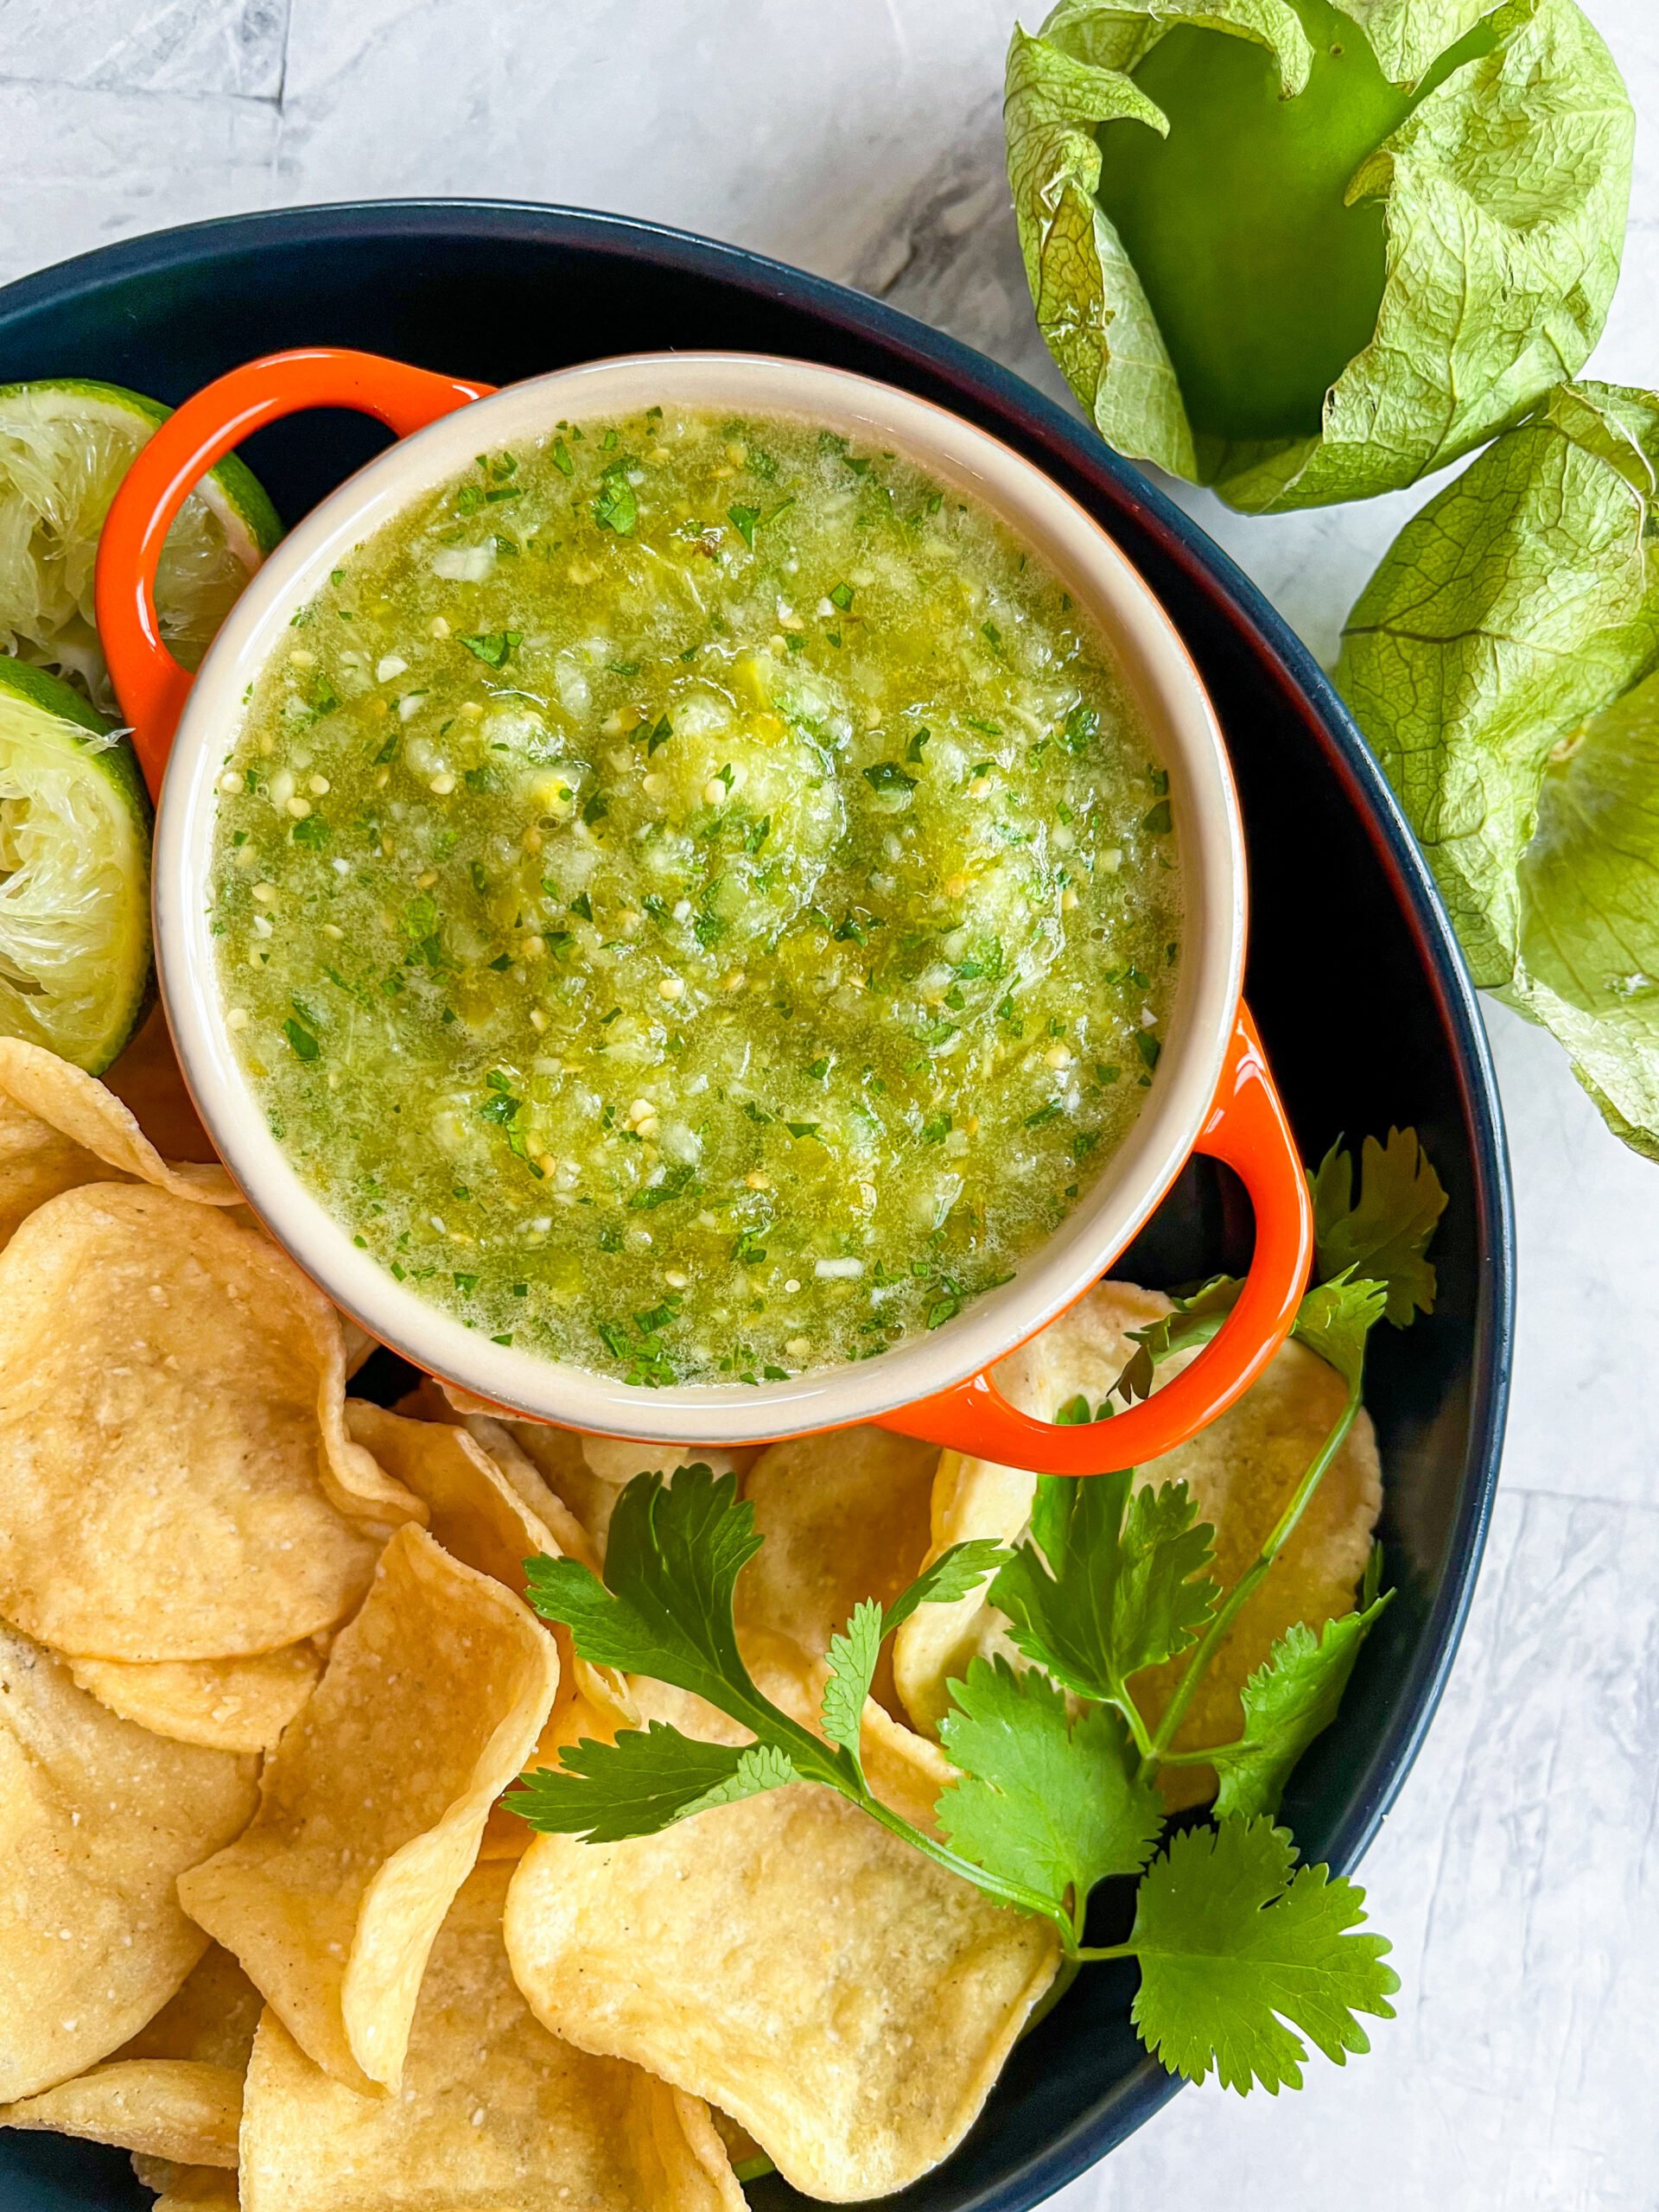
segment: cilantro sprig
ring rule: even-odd
[[[1072,1693],[1038,1665],[1018,1671],[1003,1658],[972,1662],[941,1732],[957,1772],[936,1805],[940,1839],[918,1829],[873,1794],[859,1751],[864,1707],[884,1640],[922,1604],[955,1600],[1011,1564],[1003,1547],[978,1541],[948,1551],[888,1607],[865,1600],[831,1643],[819,1733],[772,1703],[752,1678],[736,1642],[735,1581],[762,1542],[734,1482],[700,1465],[633,1478],[621,1494],[611,1524],[604,1581],[575,1560],[538,1559],[529,1563],[530,1599],[543,1617],[568,1625],[583,1658],[689,1689],[751,1732],[753,1741],[732,1745],[698,1740],[663,1722],[561,1747],[559,1768],[531,1770],[505,1802],[535,1828],[607,1843],[649,1834],[712,1808],[795,1783],[830,1787],[927,1857],[1007,1905],[1041,1916],[1055,1928],[1071,1973],[1090,1961],[1135,1957],[1142,1969],[1135,2024],[1165,2063],[1200,2080],[1213,2067],[1232,2087],[1299,2082],[1304,2046],[1282,2022],[1293,2019],[1332,2055],[1366,2047],[1355,2012],[1387,2013],[1395,1977],[1380,1962],[1385,1942],[1350,1933],[1363,1918],[1363,1892],[1320,1868],[1296,1868],[1293,1840],[1265,1815],[1224,1813],[1217,1829],[1174,1836],[1156,1857],[1164,1817],[1148,1762],[1124,1712]],[[1136,1649],[1169,1643],[1168,1575],[1142,1573],[1149,1553],[1116,1533],[1120,1572],[1101,1608],[1088,1599],[1090,1550],[1110,1516],[1060,1517],[1053,1497],[1042,1522],[1056,1548],[1050,1624],[1067,1649],[1109,1651],[1116,1680]],[[1111,1877],[1139,1878],[1135,1924],[1123,1942],[1091,1948],[1084,1939],[1090,1894]],[[1255,1770],[1239,1769],[1257,1799],[1269,1764],[1283,1764],[1296,1726],[1267,1698]],[[1192,1546],[1190,1505],[1166,1497],[1151,1548]],[[1094,1618],[1061,1623],[1066,1601]],[[1126,1624],[1144,1624],[1140,1648]],[[1101,1484],[1070,1485],[1082,1497]]]
[[[1322,1277],[1303,1299],[1293,1333],[1344,1380],[1343,1404],[1255,1558],[1229,1590],[1212,1579],[1212,1535],[1183,1483],[1136,1487],[1132,1471],[1079,1480],[1039,1478],[1028,1538],[1011,1548],[984,1541],[953,1547],[886,1608],[866,1599],[832,1639],[817,1729],[777,1707],[750,1675],[734,1625],[736,1581],[763,1541],[735,1483],[700,1465],[637,1477],[620,1495],[611,1526],[604,1580],[569,1559],[529,1563],[530,1598],[544,1618],[567,1624],[582,1658],[690,1690],[741,1726],[750,1740],[732,1745],[696,1739],[662,1722],[561,1748],[559,1768],[530,1772],[507,1802],[537,1828],[609,1842],[648,1834],[715,1807],[795,1783],[831,1788],[916,1849],[1004,1904],[1048,1920],[1065,1952],[1062,1983],[1087,1961],[1133,1958],[1141,1974],[1131,2016],[1144,2041],[1170,2069],[1236,2088],[1300,2087],[1307,2038],[1336,2063],[1370,2047],[1358,2016],[1392,2018],[1386,1940],[1361,1929],[1364,1892],[1322,1866],[1300,1866],[1294,1838],[1274,1817],[1296,1760],[1334,1717],[1363,1641],[1387,1604],[1376,1553],[1354,1612],[1287,1630],[1242,1689],[1243,1729],[1232,1742],[1173,1749],[1206,1668],[1293,1534],[1357,1416],[1369,1332],[1386,1314],[1400,1326],[1432,1306],[1435,1281],[1425,1255],[1446,1198],[1413,1133],[1391,1132],[1387,1147],[1367,1142],[1358,1197],[1350,1158],[1333,1147],[1313,1183]],[[952,1690],[940,1735],[957,1770],[935,1806],[938,1835],[919,1830],[874,1796],[861,1764],[862,1719],[885,1641],[923,1605],[959,1600],[988,1582],[1022,1663],[976,1657]],[[1223,1276],[1182,1300],[1139,1338],[1116,1395],[1145,1396],[1162,1362],[1210,1340],[1232,1310],[1240,1286]],[[1160,1766],[1211,1765],[1220,1782],[1211,1823],[1164,1835]],[[1086,1941],[1090,1895],[1114,1878],[1136,1883],[1130,1933],[1109,1945]],[[1154,1726],[1142,1707],[1138,1678],[1179,1662],[1178,1679]]]
[[[532,1770],[506,1802],[537,1828],[598,1840],[649,1834],[693,1812],[798,1780],[834,1789],[938,1862],[1011,1904],[1070,1925],[1054,1902],[1019,1879],[975,1866],[885,1807],[865,1782],[859,1744],[862,1710],[883,1642],[920,1603],[956,1600],[982,1583],[1006,1555],[1001,1547],[984,1542],[954,1547],[887,1609],[862,1605],[831,1646],[821,1736],[774,1704],[754,1681],[739,1649],[733,1611],[736,1577],[761,1546],[750,1503],[737,1499],[735,1476],[715,1477],[701,1463],[679,1469],[671,1487],[658,1472],[637,1476],[620,1494],[609,1527],[604,1581],[575,1560],[538,1558],[527,1564],[529,1598],[543,1618],[566,1624],[583,1660],[653,1678],[693,1693],[753,1733],[752,1746],[706,1745],[661,1722],[645,1732],[622,1731],[610,1745],[588,1741],[560,1748],[560,1769]]]

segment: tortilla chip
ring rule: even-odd
[[[446,1394],[475,1435],[481,1418],[493,1428],[503,1430],[584,1532],[591,1556],[583,1563],[602,1567],[610,1520],[621,1489],[636,1472],[659,1470],[671,1476],[678,1466],[702,1462],[718,1476],[749,1465],[754,1455],[747,1452],[679,1445],[643,1446],[627,1440],[598,1437],[531,1421],[499,1421],[464,1409],[472,1402],[446,1385]]]
[[[0,1625],[0,2101],[28,2098],[104,2059],[150,2020],[182,1983],[206,1947],[176,1902],[175,1878],[241,1832],[257,1797],[252,1760],[161,1739],[118,1718],[73,1684],[66,1666],[27,1638]]]
[[[582,1440],[575,1433],[525,1422],[493,1421],[489,1416],[467,1414],[467,1426],[475,1433],[481,1421],[504,1431],[518,1455],[530,1465],[538,1479],[559,1501],[565,1512],[581,1530],[589,1564],[597,1571],[602,1567],[611,1516],[620,1491],[591,1470],[582,1448]]]
[[[597,1567],[600,1557],[581,1522],[547,1483],[505,1422],[484,1415],[469,1415],[461,1424],[494,1463],[519,1497],[550,1529],[563,1554]]]
[[[822,1656],[860,1600],[872,1597],[886,1606],[914,1579],[928,1550],[931,1490],[939,1449],[874,1427],[858,1427],[780,1442],[761,1454],[741,1484],[766,1543],[739,1579],[736,1599],[739,1625],[766,1626],[790,1636],[811,1656]],[[884,1647],[874,1688],[883,1706],[898,1707],[889,1648]]]
[[[45,2129],[127,2147],[149,2158],[234,2168],[245,2076],[264,2002],[232,1957],[212,1944],[183,1984],[156,2016],[117,2051],[111,2061],[22,2103],[0,2109],[0,2125]]]
[[[710,2116],[735,2173],[741,2177],[744,2169],[766,2158],[766,2154],[753,2137],[728,2115],[715,2108],[709,2107]]]
[[[731,2116],[803,2192],[837,2202],[882,2195],[918,2178],[952,2150],[971,2126],[1023,2024],[1056,1971],[1059,1946],[1048,1923],[1002,1909],[825,1788],[797,1784],[693,1816],[654,1836],[607,1846],[539,1835],[517,1868],[509,1893],[505,1934],[515,1977],[537,2017],[554,2032],[593,2052],[631,2060]],[[688,1726],[687,1700],[671,1693],[667,1717]],[[658,1686],[635,1683],[643,1712]]]
[[[503,1421],[489,1415],[461,1412],[446,1390],[428,1376],[391,1409],[406,1419],[461,1427],[479,1444],[524,1504],[550,1530],[563,1555],[575,1557],[597,1571],[601,1560],[583,1525],[562,1498],[553,1491]]]
[[[264,2001],[231,1955],[212,1942],[181,1987],[151,2020],[115,2053],[111,2061],[31,2101],[35,2120],[10,2116],[10,2124],[57,2127],[66,2133],[121,2145],[155,2159],[234,2168],[244,2079]]]
[[[348,1432],[392,1477],[427,1503],[431,1533],[450,1554],[524,1596],[527,1586],[524,1561],[537,1554],[567,1555],[561,1536],[573,1535],[586,1564],[592,1549],[579,1527],[529,1468],[527,1483],[552,1505],[560,1528],[552,1529],[465,1426],[416,1420],[355,1400],[346,1407]],[[632,1710],[621,1676],[579,1658],[566,1628],[552,1630],[559,1649],[561,1681],[599,1708],[625,1720]]]
[[[130,1111],[148,1141],[167,1161],[217,1165],[218,1155],[200,1119],[180,1068],[163,1007],[157,1002],[139,1030],[101,1080]]]
[[[728,1471],[747,1472],[760,1455],[761,1447],[736,1446],[715,1447],[687,1443],[655,1443],[584,1432],[579,1433],[580,1448],[588,1468],[597,1478],[620,1490],[640,1472],[669,1471],[678,1466],[701,1462],[710,1465],[716,1475]]]
[[[354,2088],[397,2085],[426,1956],[449,1904],[474,1862],[490,1804],[524,1765],[552,1706],[558,1677],[556,1645],[524,1605],[498,1583],[448,1557],[425,1532],[404,1527],[388,1543],[361,1611],[338,1637],[319,1688],[264,1767],[258,1816],[238,1841],[183,1878],[179,1893],[187,1910],[237,1957],[309,2056]]]
[[[382,1467],[428,1506],[428,1529],[452,1556],[523,1595],[526,1587],[524,1563],[528,1558],[557,1549],[549,1527],[525,1503],[479,1444],[461,1427],[409,1419],[360,1400],[346,1401],[346,1433],[372,1453]]]
[[[348,1379],[355,1376],[379,1347],[378,1340],[367,1333],[348,1315],[342,1312],[339,1315],[344,1348],[345,1370]]]
[[[230,2069],[239,2076],[245,2073],[264,2001],[233,1956],[217,1943],[211,1943],[177,1992],[154,2018],[115,2054],[120,2059],[175,2059],[203,2062]]]
[[[54,1649],[79,1656],[137,1662],[219,1658],[277,1650],[346,1618],[365,1589],[386,1522],[425,1514],[344,1432],[341,1338],[334,1311],[273,1243],[212,1211],[146,1186],[100,1184],[69,1192],[36,1210],[0,1255],[0,1612]]]
[[[464,1418],[452,1402],[444,1388],[431,1375],[423,1375],[416,1385],[397,1402],[392,1409],[406,1418],[457,1423]]]
[[[178,2167],[163,2193],[157,2198],[150,2212],[239,2212],[240,2202],[237,2175],[213,2167]]]
[[[241,2074],[211,2064],[166,2059],[118,2061],[99,2066],[37,2096],[0,2107],[0,2126],[51,2131],[190,2164],[236,2167],[243,2088]]]
[[[561,1746],[586,1739],[609,1740],[619,1729],[641,1726],[641,1716],[630,1679],[613,1670],[575,1659],[566,1670],[567,1630],[556,1630],[561,1656],[560,1687],[551,1713],[524,1767],[557,1767]],[[492,1807],[480,1849],[480,1859],[517,1859],[527,1849],[534,1834],[512,1808],[511,1797],[503,1797]]]
[[[246,1658],[146,1662],[86,1659],[72,1662],[74,1681],[118,1715],[171,1739],[232,1751],[256,1752],[270,1749],[309,1696],[321,1669],[322,1656],[315,1642],[308,1641]]]
[[[368,2099],[328,2077],[305,2056],[273,2013],[261,2025],[248,2083],[243,2190],[250,2212],[447,2212],[461,2206],[545,2212],[741,2212],[742,2200],[706,2109],[632,2065],[579,2051],[539,2026],[514,1985],[502,1941],[501,1919],[510,1867],[480,1867],[461,1888],[433,1946],[410,2035],[400,2094]]]
[[[236,2174],[220,2168],[185,2164],[136,2152],[131,2161],[139,2183],[159,2192],[153,2212],[238,2212],[238,2196]]]
[[[1216,1533],[1217,1578],[1228,1587],[1249,1565],[1336,1417],[1345,1393],[1339,1376],[1306,1347],[1288,1341],[1253,1389],[1213,1425],[1139,1472],[1141,1485],[1184,1480]],[[1380,1471],[1371,1422],[1363,1409],[1283,1553],[1218,1649],[1174,1743],[1178,1750],[1233,1738],[1243,1725],[1239,1688],[1286,1629],[1300,1619],[1316,1626],[1351,1609],[1381,1501]],[[1001,1367],[996,1378],[1023,1410],[1049,1417],[1079,1391],[1097,1407],[1135,1348],[1127,1336],[1170,1310],[1166,1298],[1128,1284],[1103,1283],[1014,1357],[1028,1363],[1010,1379]],[[956,1605],[924,1606],[895,1636],[895,1680],[916,1726],[935,1733],[950,1702],[949,1685],[976,1656],[1002,1655],[1018,1667],[1027,1663],[1007,1637],[1006,1618],[982,1591]],[[935,1484],[933,1551],[976,1535],[1014,1541],[1026,1533],[1036,1480],[1029,1473],[946,1452]],[[1171,1810],[1207,1801],[1217,1786],[1211,1768],[1166,1768],[1159,1781]],[[1156,1721],[1184,1663],[1179,1660],[1140,1676],[1134,1686],[1147,1716]],[[1162,1388],[1198,1355],[1191,1351],[1160,1363],[1155,1388]]]
[[[553,1424],[511,1417],[503,1408],[446,1381],[438,1386],[455,1415],[493,1418],[511,1428],[537,1465],[564,1470],[578,1460],[588,1474],[618,1489],[641,1471],[664,1471],[700,1460],[711,1464],[715,1472],[746,1471],[763,1449],[758,1446],[707,1446],[671,1442],[654,1443],[560,1427]]]
[[[35,1208],[65,1191],[91,1183],[137,1181],[204,1205],[232,1205],[240,1195],[218,1164],[199,1164],[194,1154],[172,1166],[146,1135],[135,1115],[112,1090],[41,1047],[15,1038],[0,1038],[0,1246]]]

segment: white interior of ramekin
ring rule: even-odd
[[[371,1333],[423,1368],[532,1417],[655,1441],[738,1443],[869,1419],[944,1389],[987,1368],[1076,1298],[1136,1234],[1185,1162],[1212,1098],[1240,994],[1243,954],[1245,875],[1237,800],[1215,714],[1187,653],[1148,587],[1096,523],[1038,469],[991,436],[931,404],[871,379],[791,359],[746,354],[686,353],[632,356],[585,365],[504,389],[404,439],[343,485],[277,546],[232,613],[197,677],[172,750],[158,821],[154,876],[156,938],[163,999],[188,1084],[213,1141],[254,1209],[309,1276]],[[549,432],[557,422],[623,416],[652,405],[804,417],[857,441],[893,448],[1000,515],[1093,616],[1115,654],[1169,775],[1186,910],[1179,986],[1155,1077],[1129,1135],[1063,1224],[1007,1283],[977,1299],[956,1319],[873,1359],[766,1384],[644,1389],[486,1339],[422,1300],[359,1249],[288,1163],[239,1065],[224,1021],[208,894],[218,774],[238,731],[249,685],[330,570],[413,500],[468,468],[481,444],[498,448]]]

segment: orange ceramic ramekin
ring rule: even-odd
[[[664,1445],[746,1444],[863,1421],[1039,1471],[1078,1476],[1152,1460],[1217,1417],[1262,1372],[1288,1332],[1310,1265],[1313,1231],[1305,1176],[1242,994],[1247,881],[1239,811],[1222,734],[1198,673],[1150,588],[1091,518],[1036,467],[984,432],[918,397],[865,378],[791,359],[719,353],[640,355],[584,365],[497,391],[366,354],[319,348],[268,357],[226,375],[182,405],[137,456],[105,523],[97,574],[98,621],[118,691],[159,806],[154,870],[156,943],[162,995],[184,1073],[207,1128],[252,1207],[307,1273],[370,1333],[423,1367],[517,1414]],[[466,469],[477,451],[547,435],[560,421],[613,418],[655,404],[801,418],[900,453],[989,509],[1051,566],[1108,638],[1166,768],[1186,903],[1181,977],[1156,1073],[1138,1120],[1082,1202],[1016,1274],[943,1326],[874,1358],[763,1384],[645,1389],[482,1338],[382,1270],[308,1188],[277,1146],[241,1071],[224,1019],[207,898],[218,778],[253,679],[334,565],[413,501]],[[1100,1424],[1063,1427],[1014,1410],[989,1379],[994,1364],[1083,1294],[1136,1234],[1195,1151],[1227,1162],[1243,1179],[1255,1212],[1255,1252],[1238,1303],[1209,1347],[1155,1395]],[[367,411],[400,439],[295,528],[251,582],[194,679],[166,652],[156,620],[153,580],[168,527],[199,477],[251,433],[282,416],[321,405]]]

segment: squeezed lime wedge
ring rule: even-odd
[[[92,1074],[111,1064],[147,1009],[151,965],[149,904],[150,804],[132,745],[61,679],[10,658],[0,657],[0,1033],[41,1045]]]
[[[98,541],[109,505],[132,459],[171,410],[123,387],[87,379],[60,378],[0,386],[0,650],[67,677],[104,712],[117,708],[93,620],[93,582]],[[233,456],[224,461],[190,495],[168,535],[156,575],[156,602],[162,637],[186,667],[196,666],[232,604],[281,533],[280,521],[257,479]]]

